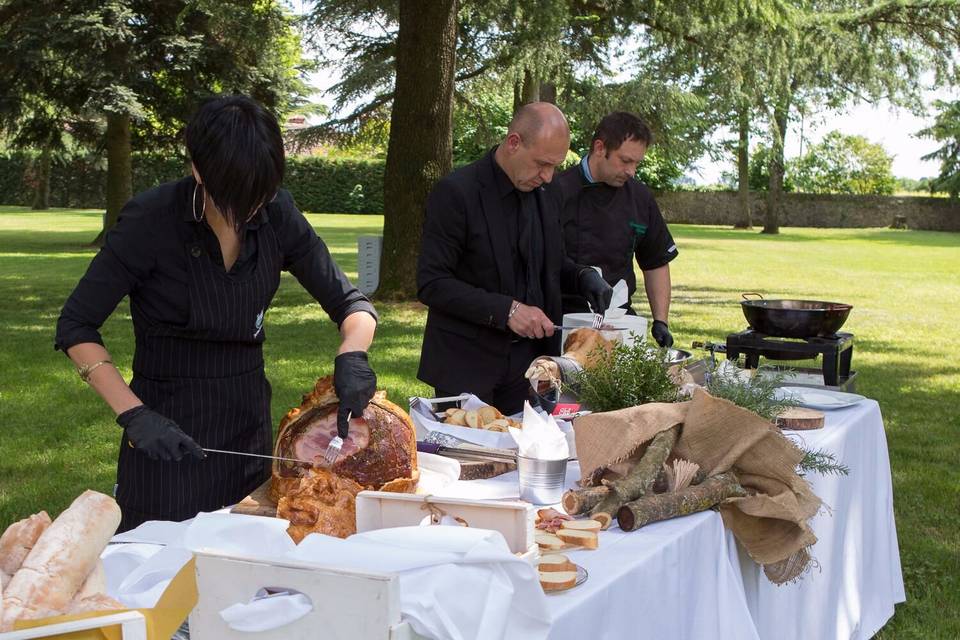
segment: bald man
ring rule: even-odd
[[[565,117],[552,103],[535,103],[519,108],[503,141],[483,157],[441,179],[428,197],[417,275],[419,300],[429,308],[417,378],[433,386],[438,398],[469,391],[508,415],[521,410],[530,386],[523,375],[532,360],[541,355],[559,353],[559,335],[553,327],[561,321],[562,293],[578,294],[605,310],[612,290],[594,270],[572,263],[563,253],[557,198],[547,196],[544,191],[569,149],[570,133]]]

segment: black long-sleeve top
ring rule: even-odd
[[[56,329],[55,348],[65,350],[79,343],[103,343],[99,329],[123,298],[130,295],[150,321],[183,327],[189,320],[188,254],[180,239],[178,225],[202,225],[201,237],[206,251],[223,267],[223,260],[218,239],[205,221],[197,222],[191,205],[195,184],[192,176],[142,192],[125,205],[115,226],[106,234],[105,243],[64,305]],[[257,265],[259,225],[271,224],[279,244],[282,270],[290,272],[338,325],[353,312],[364,311],[377,318],[373,305],[347,278],[332,258],[327,248],[285,190],[280,190],[272,202],[265,206],[243,229],[244,236],[239,256],[227,275],[241,278],[250,273]]]

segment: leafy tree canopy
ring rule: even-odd
[[[939,149],[924,157],[925,160],[941,160],[940,174],[930,182],[930,191],[944,191],[955,199],[960,193],[960,101],[947,102],[943,101],[936,101],[935,106],[940,112],[932,126],[920,132],[921,135],[934,139],[942,145]]]
[[[846,135],[838,131],[832,131],[825,136],[822,141],[810,147],[808,152],[792,165],[793,180],[798,190],[810,193],[841,193],[861,195],[891,195],[897,186],[892,171],[892,158],[880,144],[872,143],[860,135]]]

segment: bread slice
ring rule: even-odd
[[[602,529],[602,525],[600,521],[589,519],[581,519],[579,520],[567,520],[562,523],[562,528],[568,530],[574,530],[598,532]]]
[[[540,558],[537,567],[540,572],[571,571],[576,571],[575,564],[571,562],[567,556],[560,554],[548,554]]]
[[[592,531],[585,531],[574,529],[561,528],[557,533],[557,537],[561,539],[564,543],[580,546],[586,549],[598,549],[598,537],[596,532]]]
[[[556,535],[547,532],[537,531],[535,534],[535,541],[541,549],[556,550],[563,548],[565,542]]]
[[[474,410],[466,411],[464,418],[467,426],[471,428],[479,428],[480,424],[478,412]]]
[[[539,574],[539,580],[541,585],[545,592],[556,591],[568,589],[576,585],[577,574],[576,571],[556,571],[554,572],[543,572]]]
[[[478,416],[481,424],[487,424],[502,417],[502,414],[494,406],[485,406],[478,410]]]

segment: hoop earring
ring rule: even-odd
[[[206,200],[204,196],[203,203],[200,216],[198,218],[196,211],[196,199],[197,191],[200,186],[200,183],[196,183],[193,194],[192,205],[192,213],[195,220],[198,223],[202,221],[205,215],[205,208]]]

